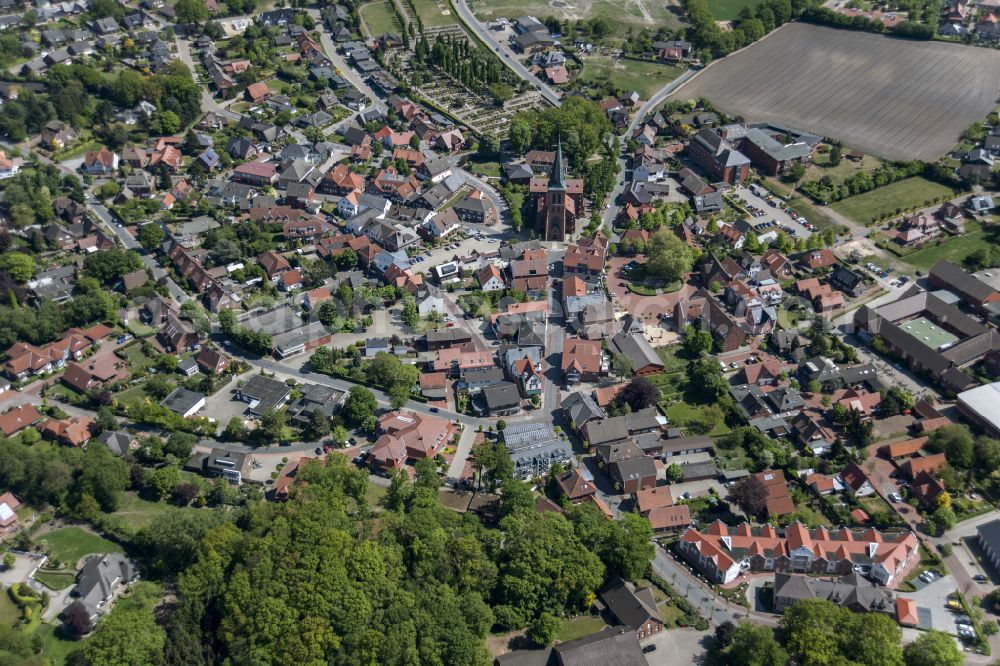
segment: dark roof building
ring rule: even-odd
[[[614,617],[625,626],[634,631],[637,638],[641,639],[663,630],[663,620],[657,608],[651,587],[645,587],[638,589],[631,583],[618,578],[600,593],[600,597]]]

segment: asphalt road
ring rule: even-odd
[[[666,84],[649,98],[634,115],[626,130],[625,139],[629,138],[651,112],[664,101],[667,96],[696,74],[697,70],[689,69],[676,79]],[[626,163],[626,155],[619,155],[619,170],[615,187],[610,196],[609,204],[603,213],[603,225],[612,241],[616,243],[617,239],[613,233],[613,222],[618,213],[618,207],[615,203],[623,192],[625,187]]]
[[[506,44],[498,41],[490,32],[474,15],[469,9],[464,0],[454,0],[453,5],[457,9],[459,17],[466,27],[474,32],[480,40],[492,48],[499,55],[501,60],[522,79],[528,82],[538,89],[544,99],[557,107],[561,104],[560,95],[550,87],[529,72],[527,68],[517,60],[517,55],[512,52]]]
[[[159,264],[152,254],[146,253],[136,239],[124,228],[115,223],[108,209],[88,196],[87,206],[93,211],[106,227],[116,235],[124,247],[139,253],[144,264],[151,272],[156,281],[164,280],[170,294],[178,303],[182,303],[189,298],[184,291],[167,273]]]

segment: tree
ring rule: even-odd
[[[669,483],[677,483],[681,478],[683,474],[683,470],[681,466],[675,463],[673,463],[666,468],[666,478]]]
[[[9,570],[13,568],[16,563],[16,558],[14,554],[8,551],[4,554],[3,559],[3,564],[4,570]]]
[[[354,386],[350,390],[344,404],[343,413],[349,424],[356,426],[363,424],[369,416],[373,418],[378,407],[377,401],[373,392],[366,388],[359,386]]]
[[[260,415],[260,425],[257,432],[262,437],[271,442],[277,442],[283,439],[287,419],[286,412],[272,408],[265,411]]]
[[[661,396],[659,388],[648,379],[643,377],[635,377],[623,388],[616,398],[616,402],[620,406],[628,404],[633,411],[637,411],[643,409],[656,405]]]
[[[186,506],[200,494],[200,489],[197,484],[186,482],[181,482],[174,488],[172,498],[175,503],[180,506]]]
[[[191,433],[176,431],[169,436],[164,446],[164,452],[186,462],[191,455],[198,441],[198,437]]]
[[[347,444],[350,436],[347,428],[342,425],[337,425],[332,428],[330,437],[335,443],[342,446]]]
[[[510,455],[505,446],[497,442],[486,440],[475,446],[471,453],[476,466],[479,483],[489,492],[494,493],[505,479],[513,478],[514,465]]]
[[[500,152],[500,142],[498,137],[492,133],[487,133],[481,136],[478,148],[479,156],[486,158],[491,158],[497,156]]]
[[[393,409],[399,409],[405,406],[410,397],[410,391],[407,386],[400,384],[393,384],[388,390],[388,394],[390,398],[390,404]]]
[[[69,636],[78,639],[91,631],[93,626],[89,612],[81,602],[75,602],[70,604],[62,614],[63,622],[62,627],[64,632]]]
[[[96,423],[98,428],[101,432],[114,431],[118,426],[118,421],[111,409],[107,406],[103,406],[98,409],[96,416]]]
[[[612,366],[616,375],[620,377],[626,377],[631,376],[634,372],[634,368],[631,359],[623,354],[615,352],[612,355]]]
[[[157,223],[151,222],[139,226],[138,239],[142,247],[148,251],[153,251],[160,246],[165,236],[164,229]]]
[[[694,261],[694,255],[692,249],[671,230],[661,226],[650,238],[648,249],[649,260],[646,266],[647,275],[663,278],[669,283],[680,281],[690,269]]]
[[[553,641],[561,628],[562,622],[559,618],[547,612],[542,612],[529,626],[527,634],[529,639],[533,641],[536,645],[543,646],[547,645]]]
[[[711,350],[713,342],[711,333],[689,324],[684,327],[683,335],[684,339],[684,347],[692,355],[699,356]]]
[[[944,452],[949,464],[960,469],[968,469],[972,466],[974,452],[973,439],[967,426],[961,425],[950,425],[933,431],[928,442],[928,448],[937,452]]]
[[[935,630],[930,630],[921,634],[915,641],[904,648],[903,653],[906,666],[961,666],[964,661],[963,656],[958,649],[954,638],[943,632]]]
[[[761,515],[766,507],[767,495],[767,490],[762,481],[755,476],[748,476],[738,481],[733,487],[730,494],[740,507],[748,514],[755,516]]]
[[[34,259],[30,255],[14,251],[8,251],[0,255],[0,269],[9,273],[14,280],[20,283],[25,283],[34,275],[35,267]]]
[[[222,435],[225,441],[242,441],[246,439],[247,435],[247,429],[242,419],[237,416],[233,416],[228,423]]]
[[[411,327],[415,326],[419,321],[419,315],[415,301],[412,297],[407,297],[404,301],[401,317],[404,324]]]
[[[146,486],[148,491],[158,499],[164,499],[170,496],[176,486],[181,482],[181,478],[179,470],[176,466],[170,465],[157,468],[146,476]]]
[[[956,524],[957,519],[953,510],[946,506],[941,506],[934,511],[928,522],[929,531],[931,531],[938,536],[950,529]]]
[[[200,24],[208,19],[209,12],[204,0],[178,0],[175,6],[176,18],[179,23]]]
[[[788,655],[775,638],[773,630],[769,627],[748,622],[740,622],[732,633],[730,645],[723,651],[724,656],[722,662],[734,666],[782,666],[788,662]]]
[[[90,664],[105,666],[131,666],[135,664],[154,664],[159,662],[164,649],[165,639],[164,630],[157,625],[153,613],[144,609],[120,608],[103,619],[84,647],[84,656]]]
[[[309,418],[309,425],[308,430],[309,438],[313,440],[319,440],[331,433],[332,426],[332,421],[329,415],[320,409],[314,409]]]

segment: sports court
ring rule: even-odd
[[[945,347],[949,347],[959,339],[956,336],[946,331],[933,323],[924,317],[921,317],[902,324],[901,328],[920,340],[927,346],[933,349],[938,350]]]

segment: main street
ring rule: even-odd
[[[452,4],[456,9],[461,20],[468,29],[474,32],[481,41],[489,46],[500,56],[502,61],[521,78],[539,90],[543,98],[556,107],[561,104],[560,95],[537,77],[530,73],[526,67],[518,60],[517,54],[513,53],[508,45],[497,40],[490,32],[474,15],[468,7],[465,0],[454,0]]]

